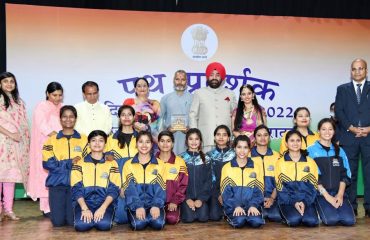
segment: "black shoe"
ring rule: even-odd
[[[51,218],[51,213],[50,212],[46,213],[43,212],[43,216],[47,218]]]
[[[354,213],[356,217],[358,216],[358,212],[357,209],[354,209]]]

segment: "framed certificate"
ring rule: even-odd
[[[171,116],[171,128],[176,131],[184,131],[188,128],[186,128],[187,124],[187,118],[185,114],[175,114]]]

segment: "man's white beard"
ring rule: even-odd
[[[184,86],[179,87],[181,86],[174,86],[174,90],[177,91],[185,91],[187,87],[188,86],[182,87]]]

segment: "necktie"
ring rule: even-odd
[[[357,91],[356,89],[357,100],[358,104],[360,104],[361,96],[361,85],[363,84],[357,84]]]

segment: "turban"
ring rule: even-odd
[[[206,70],[206,74],[207,80],[213,71],[214,70],[216,70],[220,75],[222,80],[224,80],[226,76],[226,72],[224,66],[220,63],[216,62],[212,62],[214,63],[210,63],[207,67]]]

